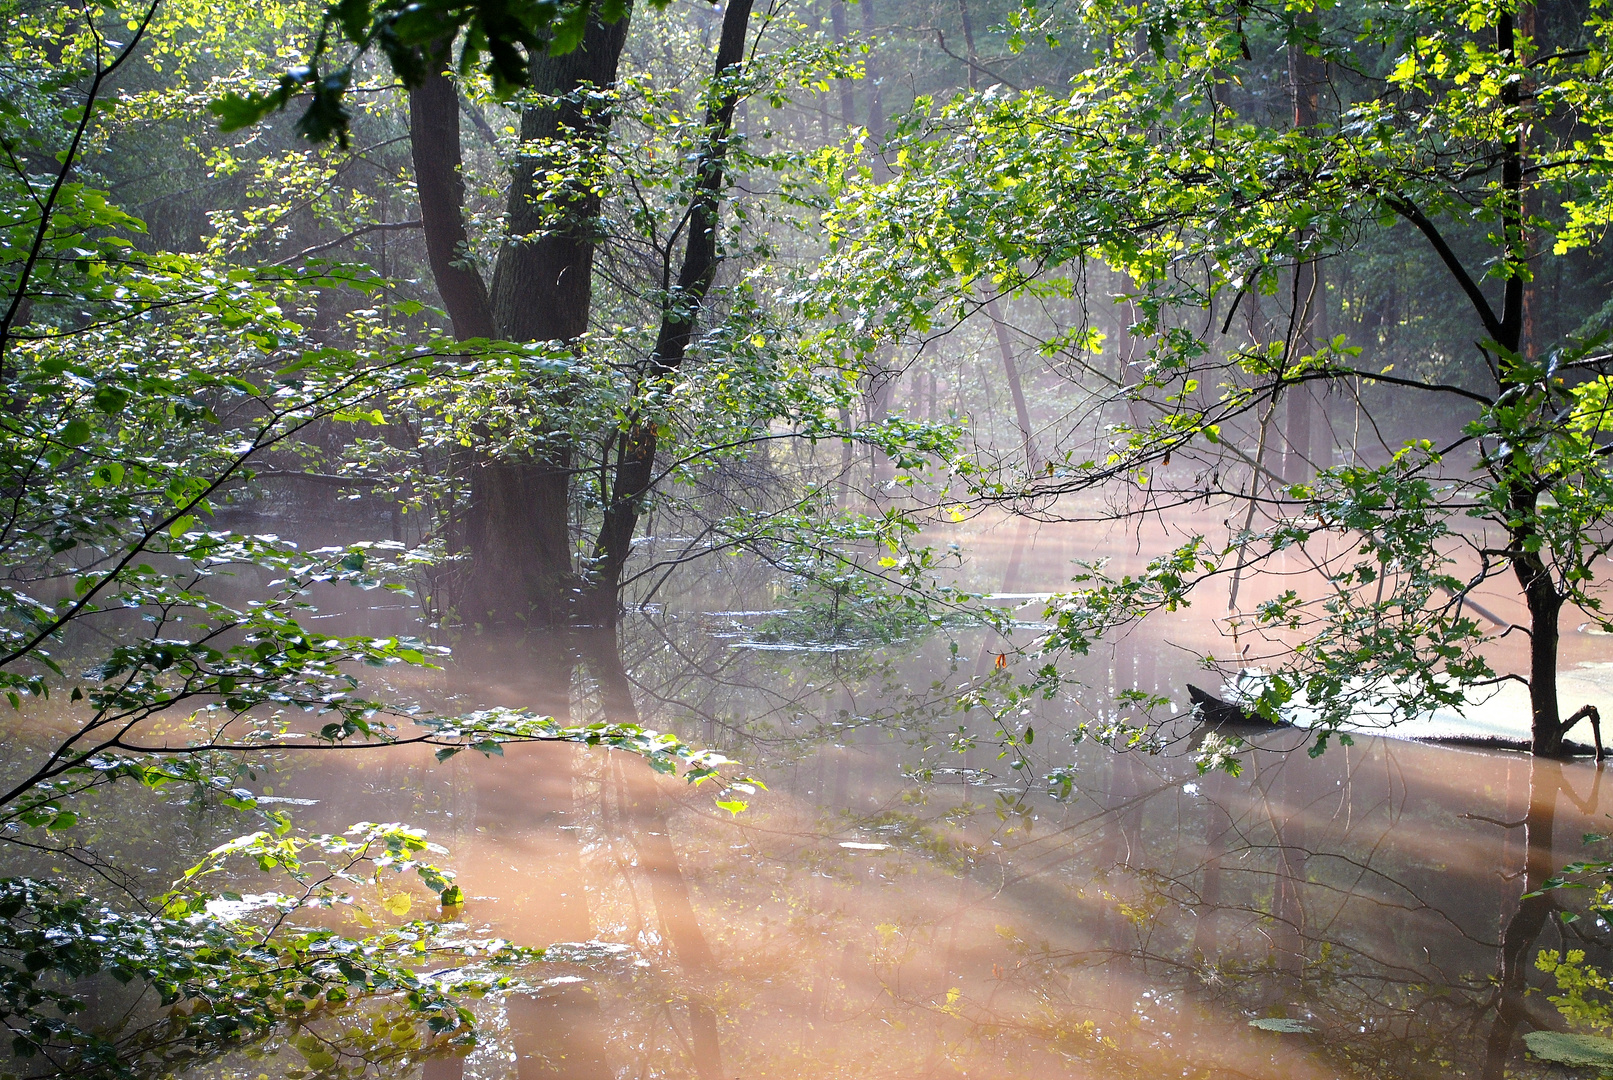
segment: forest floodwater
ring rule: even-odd
[[[552,743],[435,762],[426,749],[291,756],[264,783],[307,830],[339,830],[358,820],[408,820],[447,848],[468,900],[456,917],[472,931],[553,948],[522,992],[478,1001],[483,1040],[467,1054],[412,1064],[401,1075],[452,1078],[761,1077],[1434,1077],[1544,1075],[1554,1068],[1525,1055],[1516,1010],[1493,1010],[1499,980],[1538,1025],[1552,1012],[1538,953],[1588,947],[1563,917],[1586,893],[1522,897],[1569,861],[1601,853],[1584,835],[1609,831],[1613,789],[1598,766],[1363,735],[1314,759],[1296,730],[1261,733],[1241,775],[1198,774],[1182,744],[1163,754],[1125,753],[1063,736],[1089,714],[1079,693],[1037,715],[1036,766],[1069,766],[1074,786],[1062,795],[1010,769],[988,737],[958,755],[947,736],[980,723],[951,709],[957,690],[994,670],[995,643],[978,629],[856,650],[753,649],[755,614],[673,602],[629,620],[621,655],[646,723],[725,750],[768,784],[738,816],[714,807],[709,793],[654,774],[631,756]],[[1097,702],[1130,685],[1171,697],[1186,711],[1185,681],[1201,679],[1191,610],[1095,651],[1082,675]],[[975,584],[1012,599],[1059,588],[1093,533],[1008,523],[973,540]],[[514,646],[440,678],[466,704],[566,698],[587,707],[586,669],[562,686],[538,686],[530,652]],[[306,1058],[284,1041],[197,1071],[202,1076],[305,1076]],[[1608,654],[1610,638],[1582,635],[1568,666]]]

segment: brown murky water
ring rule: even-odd
[[[690,599],[631,621],[622,653],[644,720],[743,759],[770,788],[736,818],[696,791],[621,755],[553,745],[512,748],[500,759],[463,754],[444,765],[414,751],[310,757],[273,778],[274,795],[316,801],[297,811],[301,827],[339,829],[359,819],[413,821],[448,848],[468,897],[466,922],[523,944],[577,943],[537,990],[481,1002],[486,1038],[467,1055],[407,1065],[397,1075],[449,1078],[1076,1077],[1418,1077],[1546,1075],[1517,1037],[1536,1026],[1560,1025],[1535,960],[1542,949],[1586,949],[1592,962],[1609,963],[1607,928],[1591,917],[1565,922],[1560,905],[1584,907],[1584,892],[1520,899],[1570,859],[1606,853],[1581,835],[1609,830],[1602,768],[1368,737],[1312,760],[1293,731],[1265,733],[1241,776],[1199,775],[1183,756],[1123,753],[1062,737],[1072,725],[1102,712],[1117,687],[1156,690],[1181,703],[1212,629],[1193,612],[1096,652],[1079,671],[1092,691],[1043,706],[1028,770],[1013,770],[988,737],[961,755],[948,742],[961,727],[986,735],[978,719],[950,707],[957,690],[990,673],[997,646],[977,630],[885,647],[831,652],[756,648],[753,615],[715,613]],[[985,538],[976,586],[1010,595],[1056,589],[1094,545],[1078,533],[1006,529]],[[546,686],[531,653],[511,648],[443,679],[465,704],[557,699],[588,716],[597,698],[589,668]],[[273,1059],[225,1065],[225,1075],[281,1075],[307,1066],[290,1050]],[[1061,798],[1019,773],[1069,767],[1074,788]],[[1605,638],[1571,645],[1593,661]]]

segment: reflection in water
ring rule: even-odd
[[[1521,898],[1516,911],[1506,923],[1501,939],[1493,1022],[1486,1047],[1485,1080],[1500,1080],[1505,1074],[1515,1035],[1526,1024],[1534,1029],[1567,1030],[1560,1016],[1536,997],[1528,995],[1528,978],[1538,943],[1549,922],[1553,922],[1560,938],[1570,934],[1594,948],[1600,943],[1582,937],[1575,923],[1551,918],[1564,912],[1559,892],[1540,891],[1559,869],[1553,848],[1553,834],[1559,796],[1564,796],[1587,817],[1595,815],[1603,776],[1602,768],[1596,768],[1588,798],[1579,799],[1560,762],[1543,759],[1531,760],[1528,809],[1522,821],[1500,823],[1500,828],[1522,828],[1525,848]]]
[[[522,906],[522,928],[533,942],[585,942],[594,938],[576,829],[570,824],[579,817],[574,787],[578,749],[570,746],[532,747],[514,762],[523,775],[519,789],[500,785],[479,786],[472,820],[457,822],[457,831],[482,830],[481,821],[502,822],[525,819],[539,824],[522,838],[524,842],[497,845],[499,857],[512,860],[511,867],[543,866],[548,903]],[[510,993],[502,1004],[517,1080],[607,1080],[615,1075],[604,1054],[604,1024],[597,995],[582,978],[561,978],[535,993]],[[528,651],[528,663],[511,669],[526,676],[501,685],[494,683],[487,704],[513,706],[533,703],[553,714],[567,705],[558,688],[569,684],[570,648],[552,641],[546,648]],[[426,1062],[422,1080],[458,1080],[465,1075],[466,1058],[458,1054]],[[509,656],[476,656],[483,673],[499,671]],[[508,898],[518,903],[523,899],[518,890]]]
[[[1095,653],[1066,698],[1038,704],[1032,771],[1067,766],[1074,788],[1057,798],[999,758],[984,723],[951,707],[960,691],[994,675],[995,641],[982,632],[858,652],[798,653],[741,649],[757,616],[685,609],[630,619],[621,642],[571,641],[465,659],[436,691],[473,703],[540,703],[578,719],[642,717],[740,758],[770,786],[737,818],[633,759],[554,746],[511,748],[503,758],[324,757],[274,779],[277,794],[321,800],[299,824],[317,829],[383,817],[418,822],[453,850],[472,928],[526,943],[609,941],[627,950],[587,963],[554,962],[531,974],[537,990],[479,1004],[487,1039],[464,1057],[427,1062],[425,1078],[632,1077],[1422,1077],[1547,1075],[1518,1037],[1536,1027],[1562,1025],[1534,962],[1541,948],[1586,948],[1589,963],[1611,962],[1600,923],[1557,916],[1583,894],[1527,895],[1585,849],[1580,834],[1605,830],[1598,766],[1365,738],[1310,759],[1299,731],[1263,732],[1240,777],[1196,774],[1182,738],[1170,754],[1119,753],[1061,737],[1081,721],[1121,718],[1114,693],[1136,687],[1184,702],[1186,682],[1203,677],[1193,654],[1138,635]],[[1006,535],[1009,574],[982,582],[982,592],[1023,588]],[[980,740],[965,756],[952,750],[960,727]]]

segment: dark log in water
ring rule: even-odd
[[[1248,712],[1236,704],[1225,701],[1192,684],[1187,684],[1188,693],[1194,709],[1204,724],[1214,727],[1234,726],[1264,729],[1294,727],[1292,723],[1284,720],[1270,721]]]

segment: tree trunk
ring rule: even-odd
[[[1309,385],[1299,384],[1286,392],[1288,461],[1283,471],[1286,479],[1295,484],[1310,479],[1313,466],[1326,467],[1317,462],[1319,406]],[[1295,311],[1295,340],[1290,343],[1300,356],[1311,355],[1326,341],[1326,287],[1321,264],[1313,259],[1299,264],[1295,271],[1293,303]],[[1320,92],[1326,78],[1326,68],[1320,58],[1310,55],[1300,42],[1289,45],[1289,64],[1294,104],[1294,126],[1298,131],[1313,127],[1318,123]],[[1317,22],[1315,13],[1300,16],[1300,26],[1314,32]],[[1302,243],[1309,237],[1303,231],[1299,236]]]
[[[540,53],[532,62],[532,88],[556,100],[527,107],[522,116],[521,137],[525,150],[516,167],[509,196],[509,237],[500,253],[492,288],[492,305],[502,334],[510,341],[574,341],[587,330],[592,291],[591,271],[597,234],[598,190],[591,177],[574,178],[556,190],[540,190],[537,179],[549,173],[551,164],[565,172],[579,159],[587,163],[608,131],[612,116],[581,92],[589,87],[606,88],[615,82],[629,22],[626,16],[611,25],[592,17],[580,47],[557,57]]]
[[[1555,756],[1561,752],[1563,733],[1557,695],[1559,619],[1564,600],[1543,551],[1547,550],[1539,530],[1537,499],[1543,484],[1533,468],[1527,474],[1508,476],[1510,518],[1522,524],[1513,528],[1508,551],[1530,613],[1530,683],[1532,753]],[[1523,344],[1525,287],[1528,257],[1524,212],[1524,150],[1520,129],[1516,125],[1501,146],[1502,186],[1508,196],[1503,213],[1503,259],[1507,269],[1496,343],[1500,348],[1501,390],[1523,385],[1513,376]],[[1503,11],[1496,24],[1497,51],[1510,58],[1516,48],[1513,15]],[[1521,90],[1514,82],[1502,88],[1502,103],[1509,108],[1519,107]]]
[[[1037,454],[1033,438],[1033,431],[1019,373],[1010,338],[996,299],[992,297],[985,305],[987,315],[993,325],[1000,354],[1015,410],[1016,419],[1022,438],[1022,447],[1027,473],[1035,473],[1038,467]]]
[[[882,148],[885,132],[885,121],[882,98],[881,79],[877,52],[874,47],[875,19],[873,0],[861,0],[864,32],[867,38],[868,51],[865,55],[865,75],[870,92],[867,129],[874,148],[873,165],[875,178],[882,180],[888,175],[883,159]]]
[[[700,313],[720,263],[718,247],[719,208],[727,149],[739,88],[721,83],[738,75],[743,62],[752,0],[728,0],[714,69],[713,98],[707,110],[707,139],[696,164],[696,180],[686,221],[687,239],[683,262],[676,283],[668,283],[657,341],[643,377],[647,383],[664,379],[682,365],[694,337]],[[653,482],[658,440],[655,423],[634,412],[617,442],[617,460],[595,549],[594,579],[588,584],[586,618],[595,625],[614,626],[619,616],[623,570],[631,553],[632,539]]]
[[[410,93],[409,106],[411,148],[428,258],[439,295],[449,315],[457,339],[492,338],[496,335],[486,284],[469,258],[468,240],[463,218],[464,193],[457,85],[443,71],[451,59],[449,42],[442,42],[434,52],[426,79]]]
[[[853,91],[850,80],[842,78],[835,80],[839,94],[843,127],[850,128],[854,122],[854,106]],[[838,46],[843,44],[847,36],[847,23],[844,0],[830,0],[831,23],[834,43]]]
[[[965,40],[968,71],[968,86],[971,91],[978,90],[978,60],[971,16],[966,0],[957,0],[962,30]]]
[[[529,107],[522,117],[522,143],[539,145],[519,161],[510,190],[509,237],[500,252],[491,291],[465,257],[458,97],[451,80],[440,73],[447,51],[438,57],[438,72],[411,95],[411,129],[428,251],[437,285],[458,337],[497,337],[505,340],[574,342],[587,328],[591,298],[591,274],[599,199],[587,177],[558,193],[538,191],[534,178],[547,172],[545,161],[577,155],[586,159],[608,129],[610,114],[591,107],[579,90],[613,84],[628,29],[626,16],[611,25],[592,18],[580,48],[558,57],[539,55],[532,64],[532,89],[557,100]],[[471,491],[461,537],[471,565],[453,603],[460,620],[486,627],[554,627],[565,623],[578,590],[570,528],[571,450],[558,432],[553,449],[541,459],[506,460],[480,455],[467,463]]]
[[[1530,687],[1532,750],[1534,754],[1553,756],[1561,753],[1562,731],[1556,681],[1559,639],[1559,616],[1563,602],[1549,568],[1537,554],[1516,551],[1512,560],[1515,573],[1524,592],[1530,616]]]

